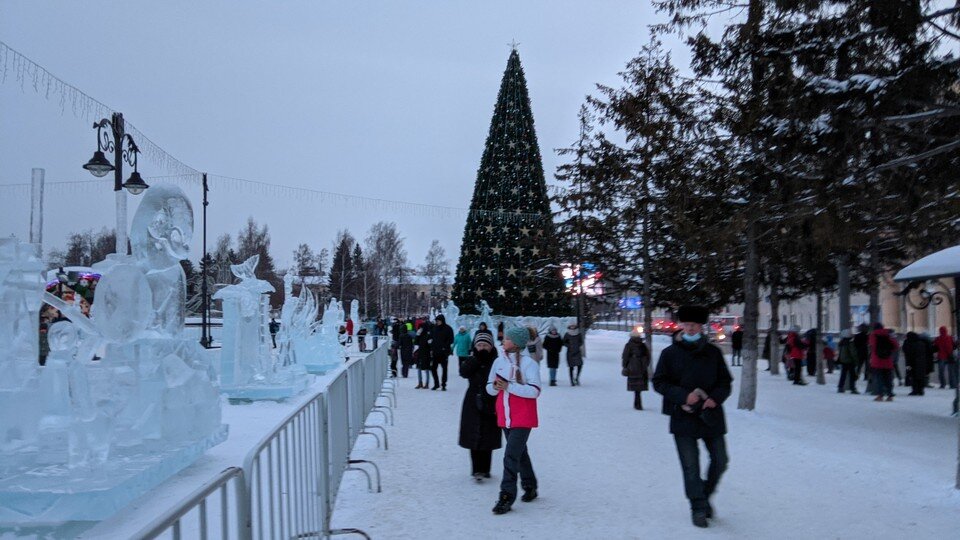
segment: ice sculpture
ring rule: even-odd
[[[463,324],[460,320],[460,310],[452,300],[450,300],[445,302],[442,312],[446,323],[456,332],[459,326]]]
[[[260,255],[254,255],[241,264],[231,266],[231,271],[241,282],[220,289],[212,298],[223,300],[223,343],[221,351],[220,391],[232,401],[282,400],[292,397],[306,389],[310,382],[303,367],[297,363],[283,364],[279,356],[274,356],[268,327],[270,307],[268,294],[275,290],[270,283],[256,278],[255,271]]]
[[[103,273],[89,319],[57,297],[4,280],[0,284],[0,298],[29,307],[2,309],[1,322],[17,316],[21,328],[35,327],[41,297],[72,321],[53,324],[47,337],[51,347],[47,367],[33,369],[35,375],[2,377],[0,396],[0,431],[4,443],[0,449],[0,525],[102,520],[197,459],[208,448],[226,439],[227,427],[220,422],[220,400],[213,369],[197,342],[183,337],[185,280],[179,261],[187,256],[193,229],[193,215],[189,201],[178,187],[154,185],[144,196],[132,221],[130,236],[133,256],[113,255],[94,266]],[[0,353],[0,362],[12,360],[15,365],[36,365],[36,351],[7,349]],[[0,275],[7,275],[8,261],[8,243],[0,240]],[[21,276],[32,266],[28,259],[17,255],[11,262]]]
[[[316,374],[323,374],[343,364],[346,359],[344,347],[340,345],[338,337],[339,329],[343,321],[343,313],[341,305],[334,297],[328,304],[324,311],[319,329],[315,330],[308,343],[308,352],[304,354],[298,354],[298,358],[303,362],[308,372]]]
[[[353,333],[356,337],[362,325],[359,315],[359,301],[355,299],[351,301],[350,308],[350,317],[353,323]],[[353,344],[354,348],[358,348],[358,340],[354,337],[353,341],[354,345]]]
[[[281,366],[300,364],[298,360],[300,356],[309,358],[309,348],[308,344],[317,325],[318,306],[315,295],[303,284],[298,297],[294,297],[292,293],[293,287],[293,275],[289,273],[284,276],[285,298],[281,313],[281,325],[277,337],[277,346],[279,353],[279,362]]]

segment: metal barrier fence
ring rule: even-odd
[[[181,540],[184,528],[188,529],[187,538],[199,538],[203,540],[218,536],[223,539],[244,538],[248,519],[246,512],[248,507],[243,469],[236,467],[229,467],[190,495],[176,507],[170,510],[156,519],[139,533],[136,538],[156,538],[168,531],[174,540]],[[192,526],[183,527],[183,519],[196,510],[196,535]],[[210,521],[209,517],[210,513],[220,516],[218,520]],[[231,499],[231,484],[233,488],[233,495]]]
[[[242,469],[230,468],[142,530],[136,538],[153,539],[170,532],[176,540],[183,534],[182,518],[195,510],[199,513],[199,533],[189,529],[188,538],[208,538],[210,529],[208,516],[210,495],[220,493],[220,499],[212,513],[219,516],[220,529],[212,529],[224,538],[256,539],[289,538],[325,538],[338,534],[357,534],[367,537],[360,529],[330,529],[337,494],[345,470],[356,470],[366,475],[369,489],[373,489],[371,475],[360,464],[371,465],[376,471],[378,493],[380,489],[380,474],[375,464],[368,460],[350,460],[350,452],[359,435],[366,434],[379,438],[367,429],[376,428],[383,430],[385,450],[387,444],[385,428],[365,424],[366,417],[378,410],[392,423],[392,414],[388,417],[383,406],[376,405],[378,397],[387,397],[393,405],[396,399],[394,386],[386,380],[388,369],[387,343],[383,342],[379,348],[365,357],[351,360],[325,389],[289,415],[248,453]],[[235,497],[227,497],[228,486],[232,481],[236,487]]]

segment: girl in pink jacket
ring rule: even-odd
[[[531,358],[525,349],[530,338],[528,330],[523,327],[513,327],[505,331],[503,345],[505,354],[497,358],[491,369],[486,388],[488,393],[497,397],[496,404],[498,424],[504,431],[506,442],[504,453],[504,469],[499,498],[492,511],[497,515],[509,512],[517,496],[517,476],[524,491],[521,501],[530,502],[537,498],[537,481],[527,449],[527,442],[532,428],[538,427],[537,402],[541,388],[539,364]]]

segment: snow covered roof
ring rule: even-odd
[[[894,277],[894,281],[919,281],[944,277],[948,277],[960,275],[960,244],[934,253],[918,260],[899,271]]]

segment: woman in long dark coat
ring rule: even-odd
[[[425,389],[429,388],[430,376],[433,369],[431,335],[431,328],[428,323],[424,323],[416,332],[415,343],[417,347],[415,356],[418,372],[418,384],[417,389],[421,388]],[[434,374],[435,384],[433,388],[435,391],[439,386],[436,379],[436,374]]]
[[[634,330],[624,348],[622,355],[622,374],[627,377],[627,390],[634,393],[634,409],[642,410],[641,392],[648,390],[648,380],[650,360],[650,355],[641,333]]]
[[[459,439],[459,445],[464,448],[470,450],[472,466],[472,475],[477,482],[481,482],[484,478],[490,478],[492,451],[501,447],[501,431],[497,424],[497,416],[495,408],[496,397],[489,395],[486,390],[488,376],[494,361],[497,357],[497,352],[491,335],[486,333],[477,333],[474,338],[471,355],[460,364],[460,376],[468,379],[469,384],[465,394],[462,406]]]
[[[414,338],[414,334],[405,327],[402,323],[398,335],[399,351],[402,369],[402,376],[406,379],[408,376],[409,370],[413,362]]]
[[[566,358],[570,374],[571,386],[579,386],[579,379],[583,364],[583,337],[580,333],[577,325],[573,324],[568,327],[566,334],[563,338],[563,343],[567,348]]]
[[[543,349],[547,351],[547,363],[550,379],[549,386],[556,386],[557,372],[559,366],[560,352],[563,346],[563,341],[556,328],[551,326],[548,333],[544,338],[543,343]]]

